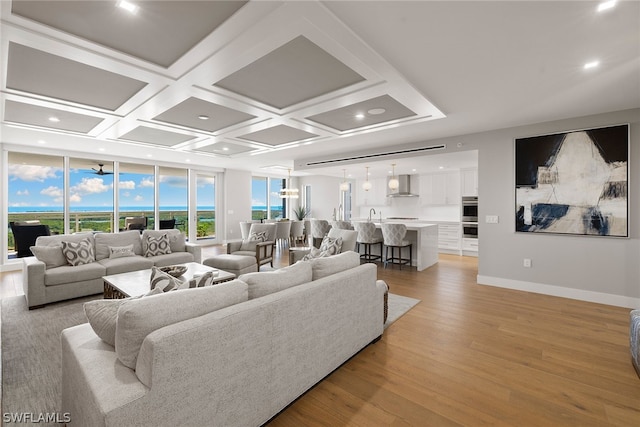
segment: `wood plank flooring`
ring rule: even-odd
[[[300,398],[270,422],[269,426],[558,426],[640,426],[640,381],[631,364],[629,350],[629,309],[504,289],[476,284],[477,258],[441,255],[438,264],[422,272],[396,267],[378,268],[378,276],[388,283],[393,293],[420,299],[420,303],[386,330],[382,340],[366,348]],[[0,297],[22,294],[21,272],[0,273]],[[285,266],[289,258],[285,249],[275,260],[276,267]],[[203,248],[203,256],[208,257],[223,250],[220,246]]]

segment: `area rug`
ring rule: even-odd
[[[40,309],[28,310],[23,296],[2,299],[1,310],[2,403],[2,413],[7,414],[30,414],[34,416],[56,414],[60,417],[65,416],[61,412],[61,355],[60,334],[63,329],[87,322],[82,307],[84,302],[97,298],[98,296],[87,297],[48,305]],[[418,300],[389,293],[388,302],[388,318],[385,324],[385,329],[419,302]],[[54,423],[41,422],[37,425],[59,425]],[[34,425],[30,423],[12,423],[10,425]]]

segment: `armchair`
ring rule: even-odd
[[[259,269],[261,265],[269,263],[273,268],[273,254],[275,250],[276,223],[266,224],[253,223],[250,228],[249,234],[247,239],[227,242],[227,253],[235,255],[255,256],[257,264]],[[260,234],[264,234],[264,241],[253,239],[258,239]]]
[[[29,248],[35,245],[36,239],[40,236],[47,236],[51,235],[48,225],[39,224],[39,220],[37,223],[17,222],[10,222],[10,226],[14,237],[14,245],[18,258],[34,256]]]

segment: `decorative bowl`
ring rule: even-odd
[[[182,275],[186,272],[188,268],[185,266],[178,265],[175,265],[171,266],[159,267],[159,271],[160,270],[176,278]]]

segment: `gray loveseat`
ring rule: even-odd
[[[39,237],[33,250],[36,256],[23,258],[23,287],[29,309],[40,307],[48,303],[104,292],[102,276],[151,268],[153,266],[164,266],[189,262],[201,262],[201,248],[194,244],[186,243],[184,235],[178,229],[172,230],[146,230],[141,234],[137,230],[114,233],[90,233],[44,236]],[[78,242],[88,238],[94,250],[95,262],[74,266],[68,264],[62,252],[62,242]],[[149,257],[145,257],[147,237],[157,237],[166,233],[169,237],[171,253]],[[113,258],[109,248],[120,248],[133,245],[133,255]]]
[[[300,262],[277,271],[246,274],[231,282],[203,288],[181,290],[126,301],[118,308],[114,347],[101,340],[88,324],[79,325],[62,331],[62,411],[70,414],[71,426],[244,426],[258,426],[265,423],[310,388],[383,334],[383,297],[387,286],[376,280],[376,265],[370,264],[360,265],[358,253],[350,252],[331,257]],[[133,337],[138,339],[132,352]]]

